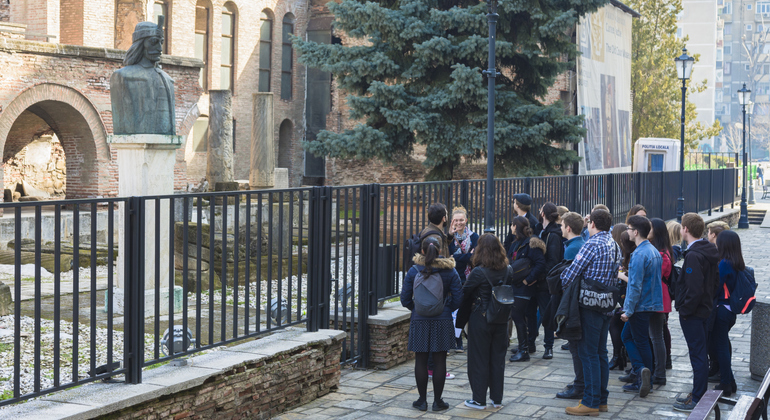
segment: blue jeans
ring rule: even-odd
[[[634,370],[634,372],[640,372],[642,368],[647,367],[651,371],[654,369],[652,351],[650,347],[649,324],[651,312],[636,312],[629,318],[624,327],[621,336]]]
[[[706,392],[708,385],[708,374],[709,368],[707,347],[706,343],[707,329],[707,319],[693,316],[685,318],[680,315],[680,324],[686,341],[688,346],[690,360],[693,371],[693,381],[692,400],[697,403]]]
[[[580,317],[583,337],[578,343],[578,354],[582,363],[585,388],[582,404],[591,408],[597,408],[601,405],[606,405],[609,393],[607,389],[609,376],[609,364],[607,348],[607,341],[610,317],[595,311],[581,308]]]
[[[721,305],[715,309],[716,315],[712,332],[712,339],[715,346],[720,369],[721,383],[726,389],[730,389],[729,387],[734,380],[733,373],[731,367],[731,356],[729,336],[728,335],[730,330],[734,325],[736,321],[736,314]]]

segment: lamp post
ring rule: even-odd
[[[747,179],[746,138],[746,106],[748,105],[751,91],[746,88],[746,84],[744,83],[742,88],[738,90],[738,95],[739,103],[742,108],[743,125],[742,132],[743,162],[743,185],[741,199],[740,210],[741,210],[738,224],[738,228],[749,228],[747,205],[747,195],[746,191],[747,187]]]
[[[481,72],[488,77],[488,117],[487,140],[487,178],[485,192],[486,192],[485,209],[485,233],[494,233],[494,177],[493,173],[494,151],[495,89],[495,79],[498,74],[495,67],[495,43],[496,25],[498,18],[497,10],[498,0],[487,0],[488,11],[487,15],[489,27],[489,40],[488,69]]]
[[[748,168],[749,173],[748,182],[749,187],[748,192],[748,204],[752,205],[755,204],[753,179],[754,179],[751,163],[752,161],[751,129],[751,121],[753,113],[754,105],[755,105],[753,101],[750,101],[747,107],[748,121]]]
[[[680,178],[679,183],[680,191],[680,195],[677,201],[677,219],[680,223],[684,212],[684,164],[685,142],[685,120],[686,88],[686,83],[691,74],[694,62],[694,58],[688,55],[686,48],[683,48],[683,54],[675,58],[675,62],[677,71],[678,78],[682,81],[682,99],[681,122],[680,151]]]

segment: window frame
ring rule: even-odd
[[[228,38],[230,39],[230,64],[225,64],[223,60],[225,52],[224,49],[221,49],[220,56],[220,89],[225,89],[221,80],[223,69],[228,69],[229,77],[229,85],[228,89],[235,95],[235,70],[236,56],[237,10],[232,2],[226,2],[222,9],[221,16],[230,15],[231,19],[230,29],[230,33],[226,34],[220,29],[221,44],[219,45],[225,45],[221,40]]]
[[[209,81],[210,71],[210,36],[211,31],[210,27],[211,23],[211,8],[206,5],[202,2],[198,1],[195,7],[195,26],[194,33],[196,37],[199,35],[203,35],[204,44],[203,45],[203,58],[199,58],[204,61],[204,65],[201,69],[201,73],[199,79],[202,90],[208,90],[210,85]],[[205,31],[202,31],[197,28],[198,15],[199,9],[205,10],[206,14],[206,27]],[[193,47],[197,50],[197,45]],[[194,54],[198,59],[197,54]]]
[[[273,49],[274,15],[269,9],[263,9],[260,19],[259,58],[258,67],[258,92],[272,92],[272,68],[273,62],[272,57],[273,53]],[[263,45],[267,45],[267,50],[268,54],[266,67],[262,66],[263,59],[262,55],[263,51]],[[262,28],[268,21],[270,26],[268,33],[270,39],[264,39],[263,35],[265,34]],[[263,86],[262,81],[263,79],[262,74],[266,74],[267,86]]]
[[[286,27],[290,27],[288,34],[294,34],[295,28],[295,20],[294,15],[290,13],[286,13],[282,21],[282,37],[281,41],[282,49],[281,72],[281,99],[284,100],[291,101],[293,97],[293,50],[291,42],[286,40],[287,36]],[[284,55],[287,50],[289,54],[288,69],[286,69],[284,65],[285,59]],[[284,84],[284,76],[288,76],[288,84]]]
[[[164,37],[163,48],[162,50],[163,54],[169,54],[170,43],[169,42],[169,31],[168,29],[170,25],[170,3],[166,1],[162,0],[154,0],[153,5],[153,22],[157,23],[157,17],[160,15],[156,15],[155,6],[161,6],[163,10],[164,22],[164,26],[162,29]]]

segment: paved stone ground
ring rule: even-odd
[[[503,409],[481,411],[464,408],[461,402],[471,397],[467,373],[467,354],[459,353],[448,356],[448,369],[458,377],[446,382],[443,398],[450,406],[449,410],[437,413],[416,411],[410,405],[418,396],[413,375],[413,361],[385,371],[359,370],[345,367],[338,391],[281,415],[278,419],[349,419],[364,418],[368,420],[417,418],[446,419],[484,418],[489,420],[515,418],[541,418],[546,419],[575,418],[564,413],[564,408],[577,403],[573,400],[561,400],[554,397],[572,378],[571,359],[568,352],[560,349],[563,340],[556,340],[553,360],[542,360],[542,341],[538,339],[538,351],[528,363],[506,363]],[[668,371],[667,386],[654,386],[654,392],[645,398],[622,392],[619,371],[611,371],[609,386],[609,413],[602,413],[599,418],[628,419],[652,419],[687,418],[686,414],[673,411],[672,405],[677,395],[691,391],[691,368],[685,343],[676,313],[672,313],[669,325],[672,336],[673,369]],[[759,285],[757,298],[770,300],[770,230],[752,225],[751,229],[740,232],[747,265],[754,267]],[[750,378],[749,361],[751,315],[739,316],[730,334],[733,347],[733,365],[740,394],[754,395],[760,383]],[[758,200],[757,207],[769,207],[770,200]],[[432,388],[429,384],[429,409],[433,398]]]

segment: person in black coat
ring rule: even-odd
[[[519,194],[514,194],[514,210],[518,216],[523,216],[527,218],[534,235],[538,237],[543,226],[538,221],[538,219],[530,212],[533,201],[530,195],[525,193],[521,193]]]
[[[532,231],[527,218],[522,216],[516,216],[510,226],[510,231],[505,240],[504,245],[508,259],[512,263],[521,259],[528,259],[530,270],[528,275],[518,283],[516,279],[516,275],[514,271],[514,278],[515,300],[511,312],[511,316],[516,328],[519,347],[510,360],[516,362],[529,360],[529,350],[535,350],[528,348],[527,325],[526,319],[527,309],[536,289],[535,284],[544,277],[545,261],[545,243],[537,237],[532,236]]]
[[[537,314],[538,308],[542,317],[551,299],[547,284],[544,276],[557,264],[562,261],[564,248],[562,238],[561,226],[556,222],[559,216],[557,207],[554,203],[548,202],[540,209],[540,216],[542,229],[539,236],[545,244],[545,264],[542,277],[536,283],[533,299],[530,300],[527,316],[528,328],[528,342],[529,348],[535,347],[535,341],[539,333],[540,325]],[[546,325],[545,330],[544,344],[545,350],[542,359],[553,359],[554,332]]]
[[[492,298],[492,287],[511,282],[511,274],[504,248],[495,235],[487,233],[480,238],[472,259],[473,269],[470,273],[463,287],[464,303],[470,301],[472,306],[468,327],[468,375],[472,392],[472,400],[466,400],[465,405],[471,408],[482,409],[486,407],[487,389],[493,406],[497,407],[502,403],[506,349],[508,344],[507,323],[495,324],[487,322],[486,313]]]

